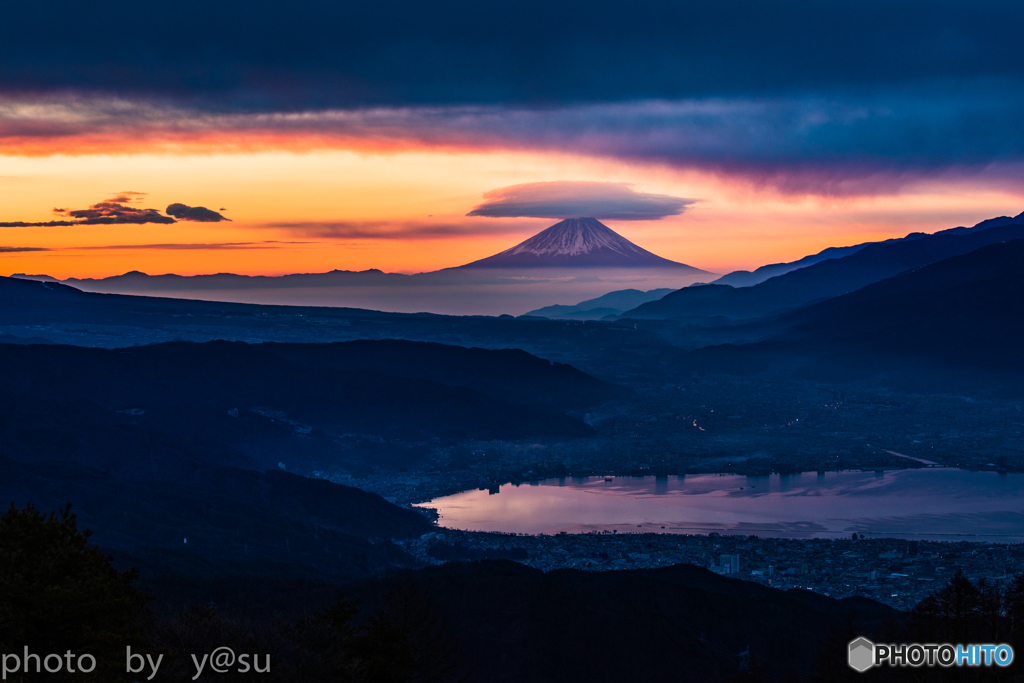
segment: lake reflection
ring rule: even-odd
[[[752,477],[737,475],[696,475],[661,477],[582,477],[551,479],[519,486],[504,484],[497,493],[474,489],[422,504],[439,510],[441,526],[459,529],[524,533],[576,533],[594,531],[685,533],[728,533],[783,537],[842,537],[855,532],[869,536],[895,536],[940,540],[975,540],[1024,541],[1024,475],[931,468],[901,471],[809,473]]]

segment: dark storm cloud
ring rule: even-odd
[[[680,214],[696,200],[638,192],[625,183],[567,181],[555,181],[523,184],[498,189],[485,193],[486,201],[469,212],[467,216],[506,217],[533,217],[559,219],[581,217],[622,220],[650,220]]]
[[[532,150],[575,153],[738,176],[791,193],[842,195],[897,192],[923,178],[962,175],[990,184],[1024,189],[1024,90],[1004,80],[947,86],[932,84],[819,96],[799,95],[773,97],[666,101],[662,100],[548,107],[476,106],[361,109],[264,114],[218,113],[119,101],[51,98],[8,108],[7,128],[52,129],[53,151],[60,154],[74,148],[73,136],[124,139],[129,146],[150,139],[162,141],[181,133],[185,142],[200,134],[205,144],[236,140],[235,147],[276,143],[291,148],[364,145],[370,148],[399,149],[408,146]],[[4,135],[5,120],[0,115],[0,146],[21,144],[28,138]]]
[[[175,203],[168,206],[166,210],[167,214],[182,221],[205,222],[210,222],[231,221],[218,212],[202,207],[191,207],[181,203]]]
[[[50,145],[42,153],[73,153],[76,136],[96,145],[201,140],[214,145],[236,133],[266,135],[288,148],[296,134],[309,134],[308,146],[352,143],[545,150],[576,153],[743,177],[785,192],[836,195],[896,192],[924,177],[965,175],[993,184],[1024,186],[1024,51],[1019,47],[1024,4],[1014,0],[853,0],[719,1],[640,0],[636,3],[533,0],[499,3],[455,0],[439,4],[390,0],[374,3],[298,0],[285,10],[278,4],[185,0],[169,13],[160,4],[117,2],[100,13],[81,3],[14,3],[5,8],[4,25],[18,26],[0,47],[0,148],[33,150],[34,140]],[[117,35],[118,40],[95,40],[96,35]]]
[[[169,13],[163,3],[130,3],[118,0],[98,13],[87,3],[8,3],[4,24],[20,28],[5,37],[0,64],[0,86],[9,92],[63,89],[141,94],[206,101],[210,106],[252,110],[301,110],[334,106],[493,103],[563,103],[747,95],[956,79],[1024,76],[1024,54],[1019,47],[1024,4],[1010,0],[855,0],[719,1],[639,0],[626,6],[618,0],[530,0],[490,3],[468,0],[429,3],[401,0],[362,3],[298,0],[285,9],[280,3],[183,0]]]

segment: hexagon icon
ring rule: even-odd
[[[873,666],[874,662],[874,644],[865,638],[860,637],[849,643],[848,658],[848,662],[850,667],[859,672],[864,672]]]

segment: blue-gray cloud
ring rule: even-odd
[[[680,214],[697,200],[634,191],[627,183],[576,181],[554,181],[523,184],[496,189],[485,193],[486,201],[469,212],[467,216],[496,217],[530,217],[560,219],[578,217],[588,217],[619,220],[653,220]]]
[[[388,144],[568,152],[738,176],[791,193],[837,195],[893,193],[926,178],[968,176],[991,185],[1002,185],[1024,191],[1024,88],[996,81],[943,87],[933,85],[884,90],[780,97],[631,102],[550,107],[466,106],[452,107],[386,108],[271,114],[210,113],[200,109],[125,103],[121,100],[46,98],[9,107],[6,120],[0,115],[0,142],[24,140],[23,130],[64,140],[76,135],[116,135],[120,130],[128,140],[160,139],[176,130],[201,131],[229,140],[232,133],[267,134],[279,141],[293,134],[315,136],[318,145],[347,144],[357,139]]]

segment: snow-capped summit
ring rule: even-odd
[[[492,256],[465,265],[460,268],[485,268],[580,267],[653,267],[687,269],[696,273],[704,271],[660,257],[639,247],[615,232],[594,218],[584,217],[567,219],[555,224],[516,246]]]

